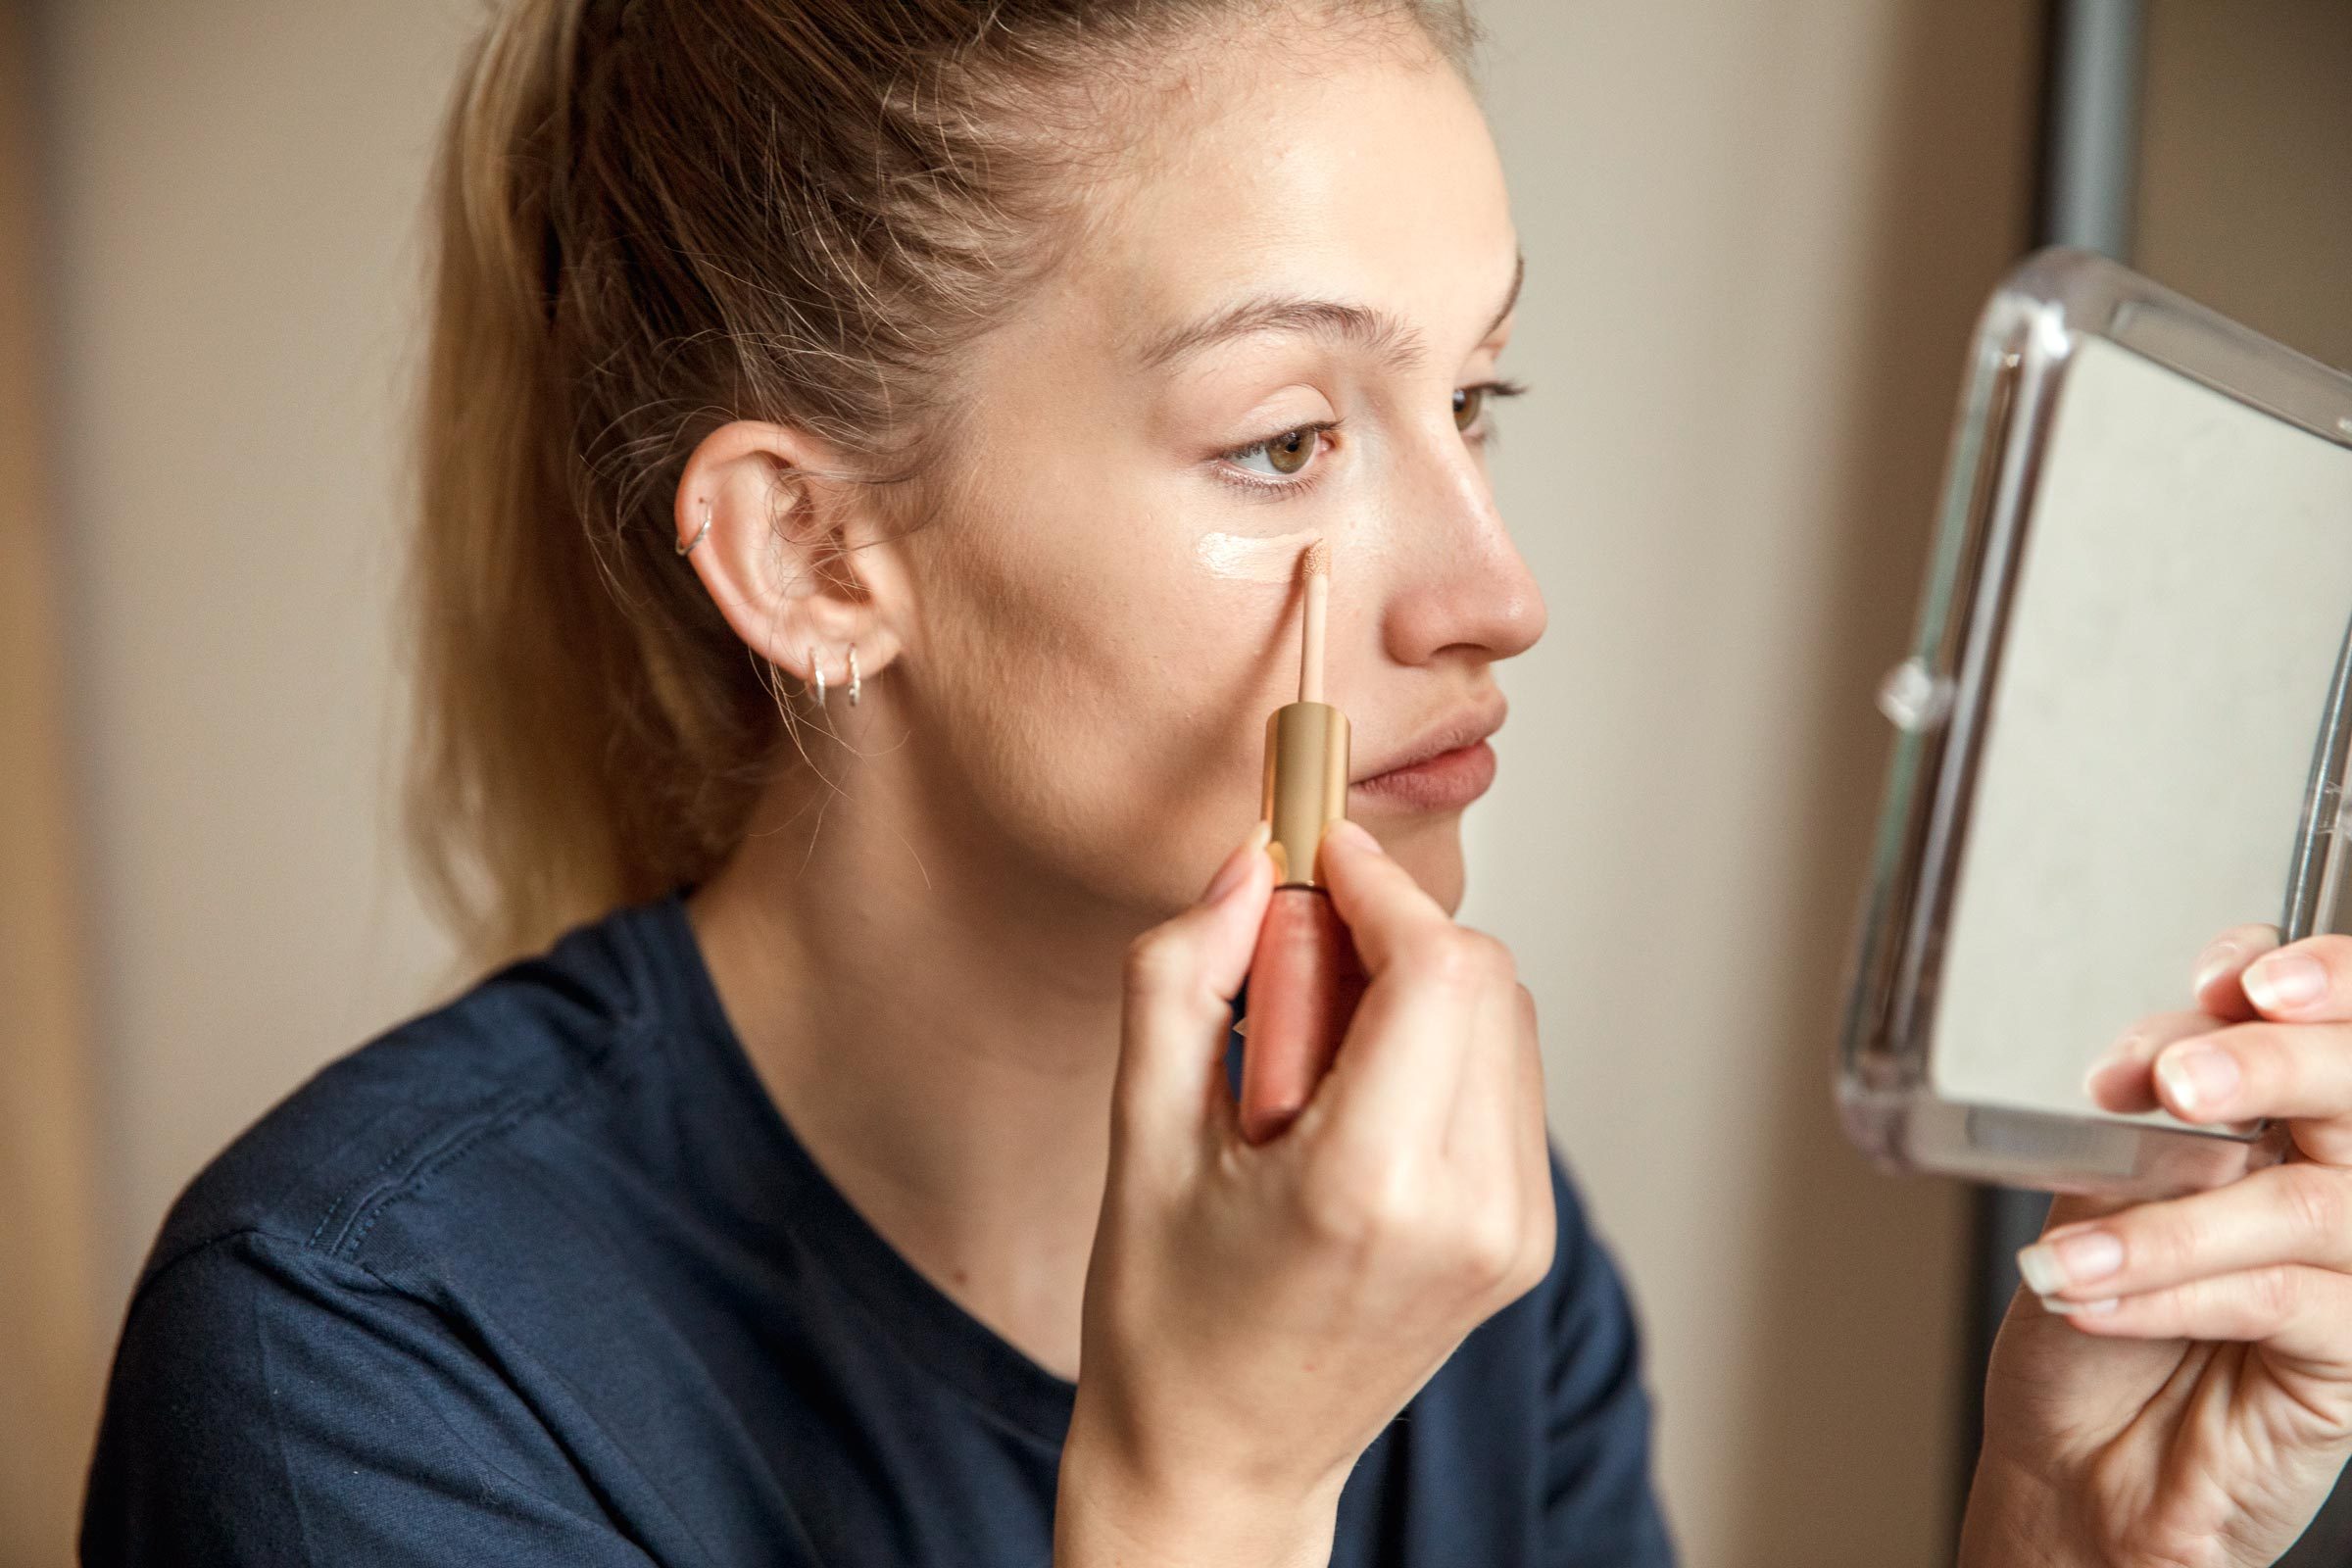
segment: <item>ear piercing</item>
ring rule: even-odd
[[[822,707],[826,701],[827,683],[823,666],[812,644],[808,650],[808,657],[812,674],[812,683],[818,705]],[[851,706],[857,706],[860,700],[861,683],[855,642],[849,645],[847,659],[850,678],[849,699]]]
[[[700,544],[709,531],[711,524],[712,514],[709,502],[703,504],[702,522],[691,539],[683,543],[673,545],[674,554],[682,557],[688,554]]]

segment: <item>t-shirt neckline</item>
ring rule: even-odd
[[[1077,1385],[1046,1368],[978,1318],[907,1260],[853,1204],[808,1151],[760,1079],[724,1007],[684,907],[691,884],[642,906],[643,927],[685,1022],[711,1053],[730,1093],[746,1106],[748,1134],[769,1149],[789,1190],[781,1195],[753,1195],[752,1211],[772,1216],[860,1300],[879,1327],[915,1362],[956,1388],[967,1399],[1029,1438],[1057,1451],[1067,1435]],[[1240,1039],[1229,1036],[1229,1069]]]

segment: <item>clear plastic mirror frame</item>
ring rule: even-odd
[[[2096,254],[2055,247],[2025,258],[1998,286],[1981,314],[1948,450],[1936,537],[1912,651],[1881,689],[1881,708],[1897,727],[1854,946],[1835,1084],[1842,1120],[1853,1142],[1887,1168],[1934,1171],[2043,1190],[2149,1198],[2211,1187],[2282,1157],[2284,1130],[2261,1125],[2225,1131],[1941,1100],[1930,1085],[1930,1052],[1946,934],[1996,674],[2059,390],[2082,338],[2099,337],[2337,447],[2352,448],[2352,380]],[[2337,831],[2348,742],[2349,643],[2337,662],[2320,722],[2278,924],[2287,941],[2341,925],[2348,835]]]

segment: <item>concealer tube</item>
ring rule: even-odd
[[[1268,717],[1261,813],[1272,827],[1268,851],[1276,864],[1276,882],[1249,974],[1240,1107],[1241,1134],[1253,1146],[1276,1136],[1305,1107],[1334,1057],[1366,980],[1350,937],[1336,912],[1319,873],[1319,843],[1326,823],[1345,817],[1349,774],[1349,724],[1343,710],[1320,700],[1324,610],[1329,574],[1328,548],[1318,539],[1305,554],[1306,603],[1299,700],[1275,710]]]

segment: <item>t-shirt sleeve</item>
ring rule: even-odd
[[[84,1506],[80,1551],[85,1568],[184,1564],[421,1565],[485,1564],[645,1568],[652,1560],[606,1514],[526,1402],[449,1317],[361,1266],[298,1245],[245,1232],[212,1242],[163,1266],[135,1297],[115,1361]]]
[[[1638,1323],[1610,1252],[1592,1228],[1555,1147],[1550,1156],[1562,1265],[1549,1325],[1544,1509],[1546,1564],[1562,1568],[1672,1568],[1674,1548],[1651,1482],[1650,1405],[1644,1383]]]

